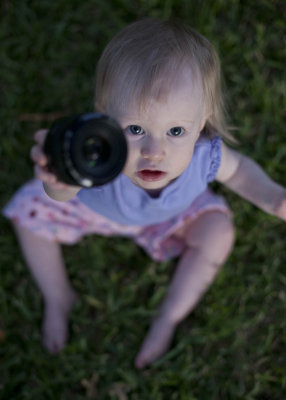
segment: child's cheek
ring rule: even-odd
[[[124,167],[122,173],[129,177],[133,174],[132,173],[136,172],[136,167],[138,159],[138,155],[137,157],[136,154],[139,154],[138,151],[134,145],[135,144],[131,142],[133,141],[128,141],[128,150],[127,159]]]

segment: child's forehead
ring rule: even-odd
[[[204,94],[202,82],[200,74],[193,72],[191,68],[186,67],[177,73],[172,75],[172,78],[165,76],[163,76],[156,80],[149,88],[149,90],[144,90],[144,87],[138,88],[135,87],[131,93],[127,88],[126,94],[124,97],[124,89],[121,85],[121,91],[120,95],[114,97],[113,101],[110,103],[109,112],[118,117],[123,116],[127,118],[132,118],[143,113],[154,105],[168,106],[169,105],[174,106],[178,105],[182,107],[189,107],[191,103],[199,104],[197,103],[203,104]]]

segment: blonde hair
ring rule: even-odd
[[[153,18],[149,18],[129,24],[111,40],[103,52],[97,66],[96,76],[95,107],[98,111],[107,112],[111,110],[124,110],[132,101],[136,101],[139,107],[144,107],[150,98],[160,101],[166,98],[173,83],[184,66],[188,65],[194,74],[200,73],[203,85],[205,105],[208,117],[202,133],[210,137],[218,134],[230,141],[234,140],[228,131],[225,119],[225,111],[221,85],[221,75],[219,58],[212,44],[203,36],[195,30],[181,22],[175,21],[165,21]]]

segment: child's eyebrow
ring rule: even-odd
[[[175,127],[187,124],[190,125],[191,125],[195,122],[191,120],[187,120],[179,119],[175,121],[171,121],[167,124],[170,125],[168,126]]]
[[[180,119],[180,122],[189,123],[194,123],[194,121],[192,120],[186,120]]]
[[[139,120],[138,116],[129,114],[123,114],[125,115],[120,115],[116,118],[123,123],[126,123],[132,121],[139,121]]]
[[[124,122],[129,121],[131,121],[144,122],[144,118],[141,119],[138,115],[127,114],[119,116],[119,119]],[[172,126],[175,126],[177,123],[177,125],[181,123],[190,123],[190,124],[194,123],[194,120],[182,119],[178,117],[176,120],[172,120],[166,123],[171,124],[176,124]]]

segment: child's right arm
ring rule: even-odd
[[[79,191],[82,187],[76,186],[68,185],[59,181],[55,175],[48,171],[47,166],[48,161],[46,156],[43,151],[43,146],[47,132],[47,130],[40,130],[36,132],[34,137],[37,144],[31,148],[31,157],[35,164],[34,170],[35,176],[43,182],[44,189],[48,196],[55,200],[60,201],[67,201],[72,199]]]
[[[266,212],[276,216],[286,221],[286,189],[282,186],[270,178],[257,163],[248,157],[241,154],[229,148],[223,144],[222,147],[222,155],[221,164],[216,178],[217,180],[242,197],[251,202]]]

